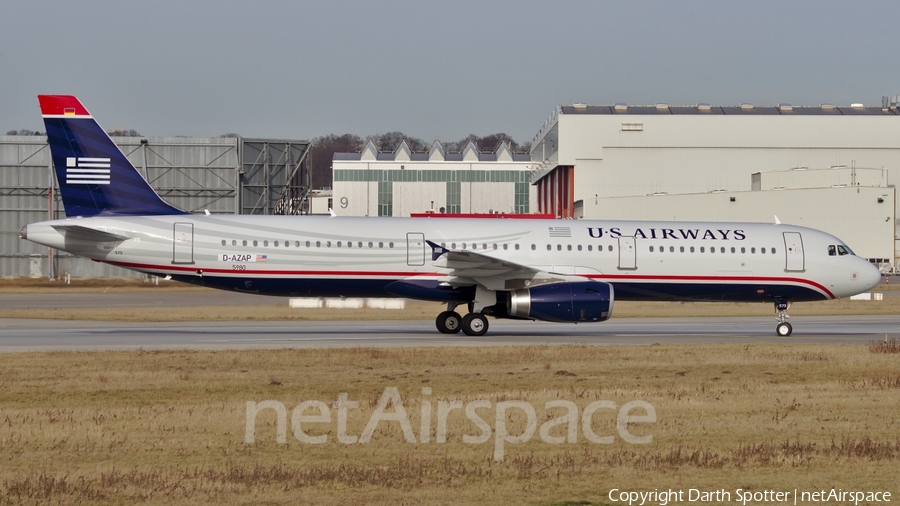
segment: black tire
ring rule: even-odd
[[[789,337],[792,333],[792,327],[788,322],[784,322],[778,324],[776,328],[776,334],[781,337]]]
[[[462,328],[462,318],[458,313],[451,311],[444,311],[437,316],[435,323],[439,332],[445,334],[457,334]]]
[[[484,336],[488,330],[489,325],[486,316],[480,313],[469,313],[462,319],[462,329],[465,334],[469,336]]]

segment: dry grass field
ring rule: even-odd
[[[900,344],[895,341],[867,346],[784,345],[703,345],[615,347],[531,346],[527,347],[199,351],[63,352],[0,354],[0,504],[583,504],[610,504],[608,490],[700,489],[791,490],[885,490],[900,495]],[[433,319],[440,305],[411,301],[405,310],[304,310],[280,305],[245,307],[38,309],[0,311],[0,317],[141,321]],[[566,412],[561,408],[546,409],[548,401],[568,401],[576,405],[575,441],[550,445],[538,431],[524,444],[504,443],[504,460],[494,461],[498,402],[525,401],[534,407],[538,427]],[[40,280],[0,281],[0,293],[149,292],[165,299],[167,292],[208,290],[187,285],[106,279],[74,281],[72,286]],[[642,303],[616,302],[615,317],[712,316],[773,316],[770,304],[690,303]],[[359,405],[347,411],[346,435],[361,437],[384,391],[395,387],[410,422],[411,443],[397,420],[377,423],[368,443],[339,443],[338,411],[333,405],[342,392]],[[900,314],[900,298],[888,293],[883,301],[832,301],[794,305],[791,315]],[[633,436],[653,436],[650,443],[634,444],[624,440],[616,425],[616,410],[635,400],[648,402],[656,410],[656,421],[628,426]],[[329,423],[301,422],[306,435],[328,437],[324,445],[300,442],[292,417],[294,408],[303,401],[321,401],[331,408]],[[436,442],[441,403],[490,403],[475,411],[491,431],[486,441],[476,444],[462,441],[483,431],[462,409],[451,410],[446,417],[446,442]],[[253,443],[246,443],[247,402],[277,401],[285,406],[285,443],[277,442],[277,415],[271,408],[259,411]],[[613,402],[615,409],[597,409],[589,426],[598,436],[613,436],[610,444],[589,442],[580,419],[586,407],[597,400]],[[526,431],[525,412],[511,408],[503,419],[514,436]],[[567,424],[551,428],[545,436],[566,437]],[[423,405],[430,420],[422,431]],[[315,408],[297,415],[316,415]]]
[[[628,490],[679,489],[814,490],[835,488],[900,492],[900,344],[895,342],[869,346],[793,345],[717,345],[602,347],[569,346],[223,351],[50,352],[0,355],[0,504],[610,504],[606,494],[613,488]],[[548,400],[572,401],[581,413],[591,401],[608,400],[620,406],[639,399],[655,407],[657,422],[629,425],[634,436],[653,436],[648,444],[630,444],[617,433],[614,410],[598,409],[591,426],[596,435],[614,435],[612,444],[591,443],[578,423],[575,443],[547,444],[536,434],[527,443],[505,445],[505,460],[494,461],[494,437],[481,444],[465,444],[461,437],[481,431],[460,409],[447,416],[447,442],[434,442],[440,401],[489,401],[478,413],[494,428],[497,403],[520,399],[535,406],[538,425],[564,412],[544,409]],[[307,435],[328,435],[325,444],[301,443],[293,433],[291,411],[302,401],[319,400],[331,405],[343,391],[359,406],[348,411],[347,434],[359,436],[387,387],[396,387],[416,438],[421,440],[422,405],[428,407],[430,442],[406,442],[399,421],[380,421],[367,444],[338,443],[337,409],[331,409],[331,423],[303,423]],[[287,409],[286,444],[277,443],[275,410],[263,410],[256,419],[255,443],[245,443],[247,401],[279,400]],[[509,411],[508,433],[519,434],[524,430],[524,411]],[[564,436],[566,426],[556,426],[548,435]]]

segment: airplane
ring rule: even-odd
[[[401,297],[447,304],[435,321],[440,333],[482,336],[489,330],[488,317],[570,323],[602,322],[611,318],[615,300],[768,302],[775,305],[778,336],[789,336],[793,332],[786,313],[792,302],[843,298],[872,289],[882,280],[879,270],[833,235],[809,228],[780,224],[705,222],[500,219],[227,215],[190,214],[163,201],[78,100],[70,95],[38,96],[66,218],[26,225],[19,236],[23,239],[119,267],[207,287],[264,295],[298,297]],[[460,305],[469,309],[463,317],[456,310]]]

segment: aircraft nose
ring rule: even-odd
[[[860,281],[862,281],[865,287],[864,291],[873,289],[875,287],[882,281],[883,275],[876,265],[864,260],[865,264],[860,270]]]

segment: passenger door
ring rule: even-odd
[[[172,264],[194,264],[193,255],[193,223],[174,222],[173,241],[173,255]]]
[[[786,264],[785,271],[790,272],[801,272],[805,270],[805,257],[803,247],[801,234],[798,232],[783,232],[785,246]]]
[[[618,268],[621,270],[636,270],[636,246],[634,237],[627,237],[623,236],[618,238],[619,254],[619,259]]]

